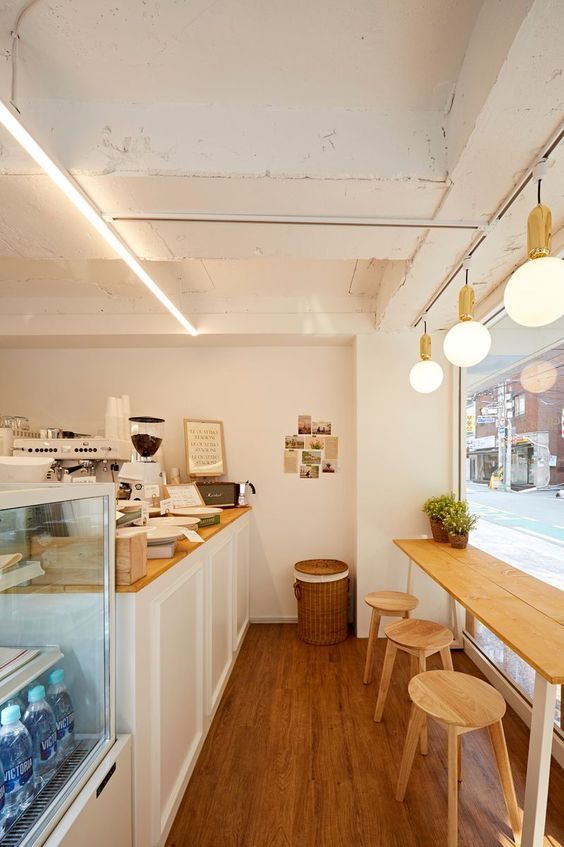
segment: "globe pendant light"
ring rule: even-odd
[[[491,337],[487,327],[473,319],[475,295],[472,286],[468,284],[469,258],[465,263],[466,283],[461,289],[459,295],[459,322],[449,330],[444,341],[444,352],[447,359],[453,364],[459,367],[471,367],[482,361],[487,355],[491,346]]]
[[[538,180],[538,204],[529,214],[527,227],[528,235],[528,260],[515,271],[507,283],[504,294],[504,303],[507,314],[515,322],[526,327],[536,327],[548,325],[564,315],[564,260],[550,256],[552,221],[551,210],[540,202],[540,186],[546,167],[546,160],[542,160],[535,169],[534,175]]]
[[[427,333],[425,321],[424,326],[424,333],[420,339],[420,361],[415,364],[410,370],[409,379],[411,385],[414,390],[420,393],[426,394],[431,393],[439,388],[443,380],[443,371],[441,367],[438,363],[431,360],[431,338]]]

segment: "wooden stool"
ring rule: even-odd
[[[386,627],[385,632],[387,639],[386,651],[382,671],[374,717],[375,722],[379,722],[382,718],[396,655],[398,650],[409,654],[411,658],[411,677],[426,671],[426,659],[436,653],[440,653],[444,670],[453,670],[452,659],[449,647],[454,638],[453,633],[446,627],[434,622],[420,619],[398,621]],[[426,721],[421,729],[421,754],[426,755],[428,750]]]
[[[458,830],[458,768],[460,752],[459,741],[463,734],[482,728],[488,728],[499,773],[503,792],[515,841],[519,843],[521,832],[521,815],[517,804],[514,786],[501,718],[505,714],[506,706],[503,696],[489,684],[472,676],[452,671],[431,671],[415,676],[409,683],[409,694],[413,703],[402,758],[395,799],[403,801],[417,746],[418,737],[428,715],[447,730],[448,736],[448,847],[456,847]]]
[[[373,677],[373,670],[380,620],[384,616],[408,618],[410,612],[418,606],[419,602],[418,598],[411,594],[395,591],[380,591],[367,594],[364,599],[366,603],[372,607],[372,611],[363,683],[367,684],[371,682]]]

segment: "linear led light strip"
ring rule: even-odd
[[[95,207],[76,187],[71,176],[63,171],[46,153],[27,131],[8,107],[0,100],[0,122],[66,196],[138,278],[184,328],[187,332],[194,336],[198,334],[195,328],[143,268],[137,258],[125,244],[113,231],[103,219],[100,213]]]

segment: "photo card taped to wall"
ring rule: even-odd
[[[311,435],[331,435],[331,422],[325,421],[312,421]]]
[[[300,467],[300,478],[305,479],[319,479],[319,465],[303,465],[303,463]]]
[[[321,465],[321,451],[308,451],[304,450],[302,453],[302,464],[307,465]]]
[[[298,415],[298,435],[310,435],[312,431],[311,426],[311,415]]]
[[[284,450],[284,473],[294,473],[294,474],[298,472],[298,468],[299,450]]]
[[[304,438],[295,435],[291,436],[285,436],[285,449],[304,449]]]

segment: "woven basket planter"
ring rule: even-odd
[[[451,547],[459,549],[465,549],[468,544],[468,535],[460,535],[450,534],[449,539]]]
[[[295,576],[294,589],[298,607],[298,638],[307,643],[317,645],[332,645],[345,640],[348,636],[348,602],[349,586],[348,569],[346,564],[336,560],[317,559],[299,562],[295,565],[294,576]]]
[[[443,525],[442,521],[430,519],[431,530],[433,538],[436,542],[443,543],[449,543],[449,535]]]

